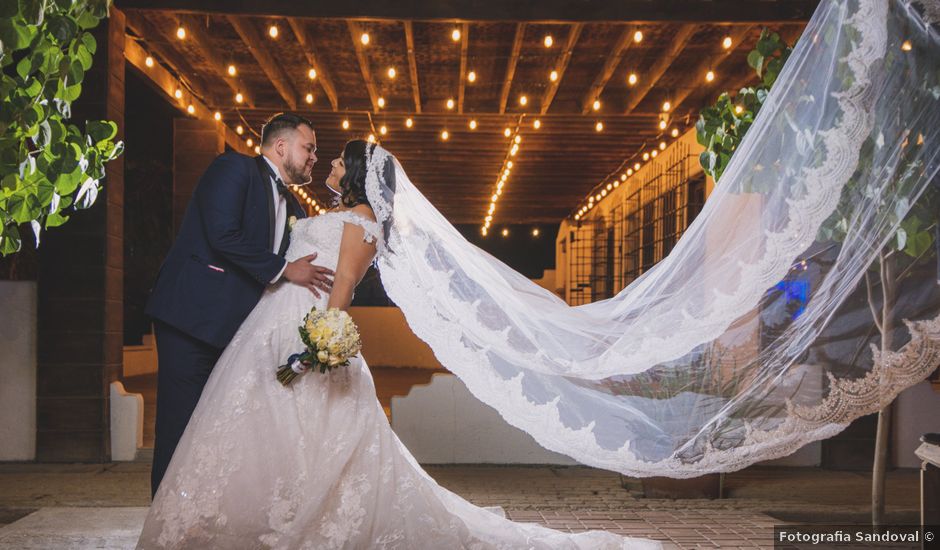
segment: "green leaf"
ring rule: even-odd
[[[753,50],[748,54],[747,61],[749,66],[756,70],[759,76],[760,76],[764,58],[758,50]]]
[[[29,76],[32,70],[32,60],[29,56],[22,58],[16,66],[16,71],[20,78],[25,81]]]
[[[13,220],[17,223],[26,223],[35,218],[41,213],[41,206],[37,197],[31,193],[24,193],[20,194],[15,194],[7,200],[7,209]]]
[[[61,214],[57,212],[49,214],[46,218],[45,223],[46,228],[58,227],[64,224],[68,221],[69,217]]]
[[[81,43],[85,48],[89,54],[94,54],[96,51],[97,42],[93,35],[87,32],[83,32],[79,39]]]
[[[21,240],[18,228],[14,225],[4,225],[0,234],[0,256],[6,256],[18,252],[21,247]]]
[[[43,2],[40,0],[18,0],[20,14],[28,25],[37,26],[43,22],[44,8]]]
[[[91,13],[87,11],[81,14],[77,19],[77,23],[80,28],[84,30],[92,29],[98,25],[100,19]]]
[[[79,31],[78,26],[72,18],[65,16],[55,16],[51,18],[46,26],[48,31],[59,44],[66,44],[71,42],[75,37]]]
[[[906,255],[917,258],[928,251],[933,246],[934,238],[932,232],[928,231],[921,231],[908,236],[907,243],[903,250]]]
[[[111,121],[88,121],[86,125],[86,129],[89,136],[94,144],[113,139],[117,134],[117,125]]]

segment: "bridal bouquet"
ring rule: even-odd
[[[305,351],[290,356],[286,364],[277,368],[277,380],[286,387],[299,375],[310,369],[318,370],[322,373],[337,367],[348,366],[350,358],[360,352],[361,344],[358,329],[347,312],[334,308],[323,311],[314,308],[305,316],[303,325],[299,327],[300,338],[306,347]]]

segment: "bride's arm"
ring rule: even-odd
[[[361,226],[346,222],[344,226],[337,265],[332,288],[327,308],[338,308],[344,310],[348,308],[352,300],[354,290],[365,274],[376,253],[376,242],[366,242],[364,230]],[[375,217],[371,209],[366,205],[358,205],[351,210],[374,222]]]

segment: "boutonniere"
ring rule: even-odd
[[[297,221],[297,217],[295,216],[290,216],[288,219],[288,231],[292,230],[294,226]]]

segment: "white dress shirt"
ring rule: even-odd
[[[278,192],[277,185],[274,178],[270,178],[270,187],[273,194],[275,207],[275,232],[273,242],[273,253],[277,254],[280,249],[281,243],[285,237],[284,232],[287,216],[287,204],[285,198]],[[276,165],[268,158],[262,155],[276,176],[283,181],[283,179]],[[269,282],[274,283],[280,279],[287,265],[286,261],[280,272]]]

